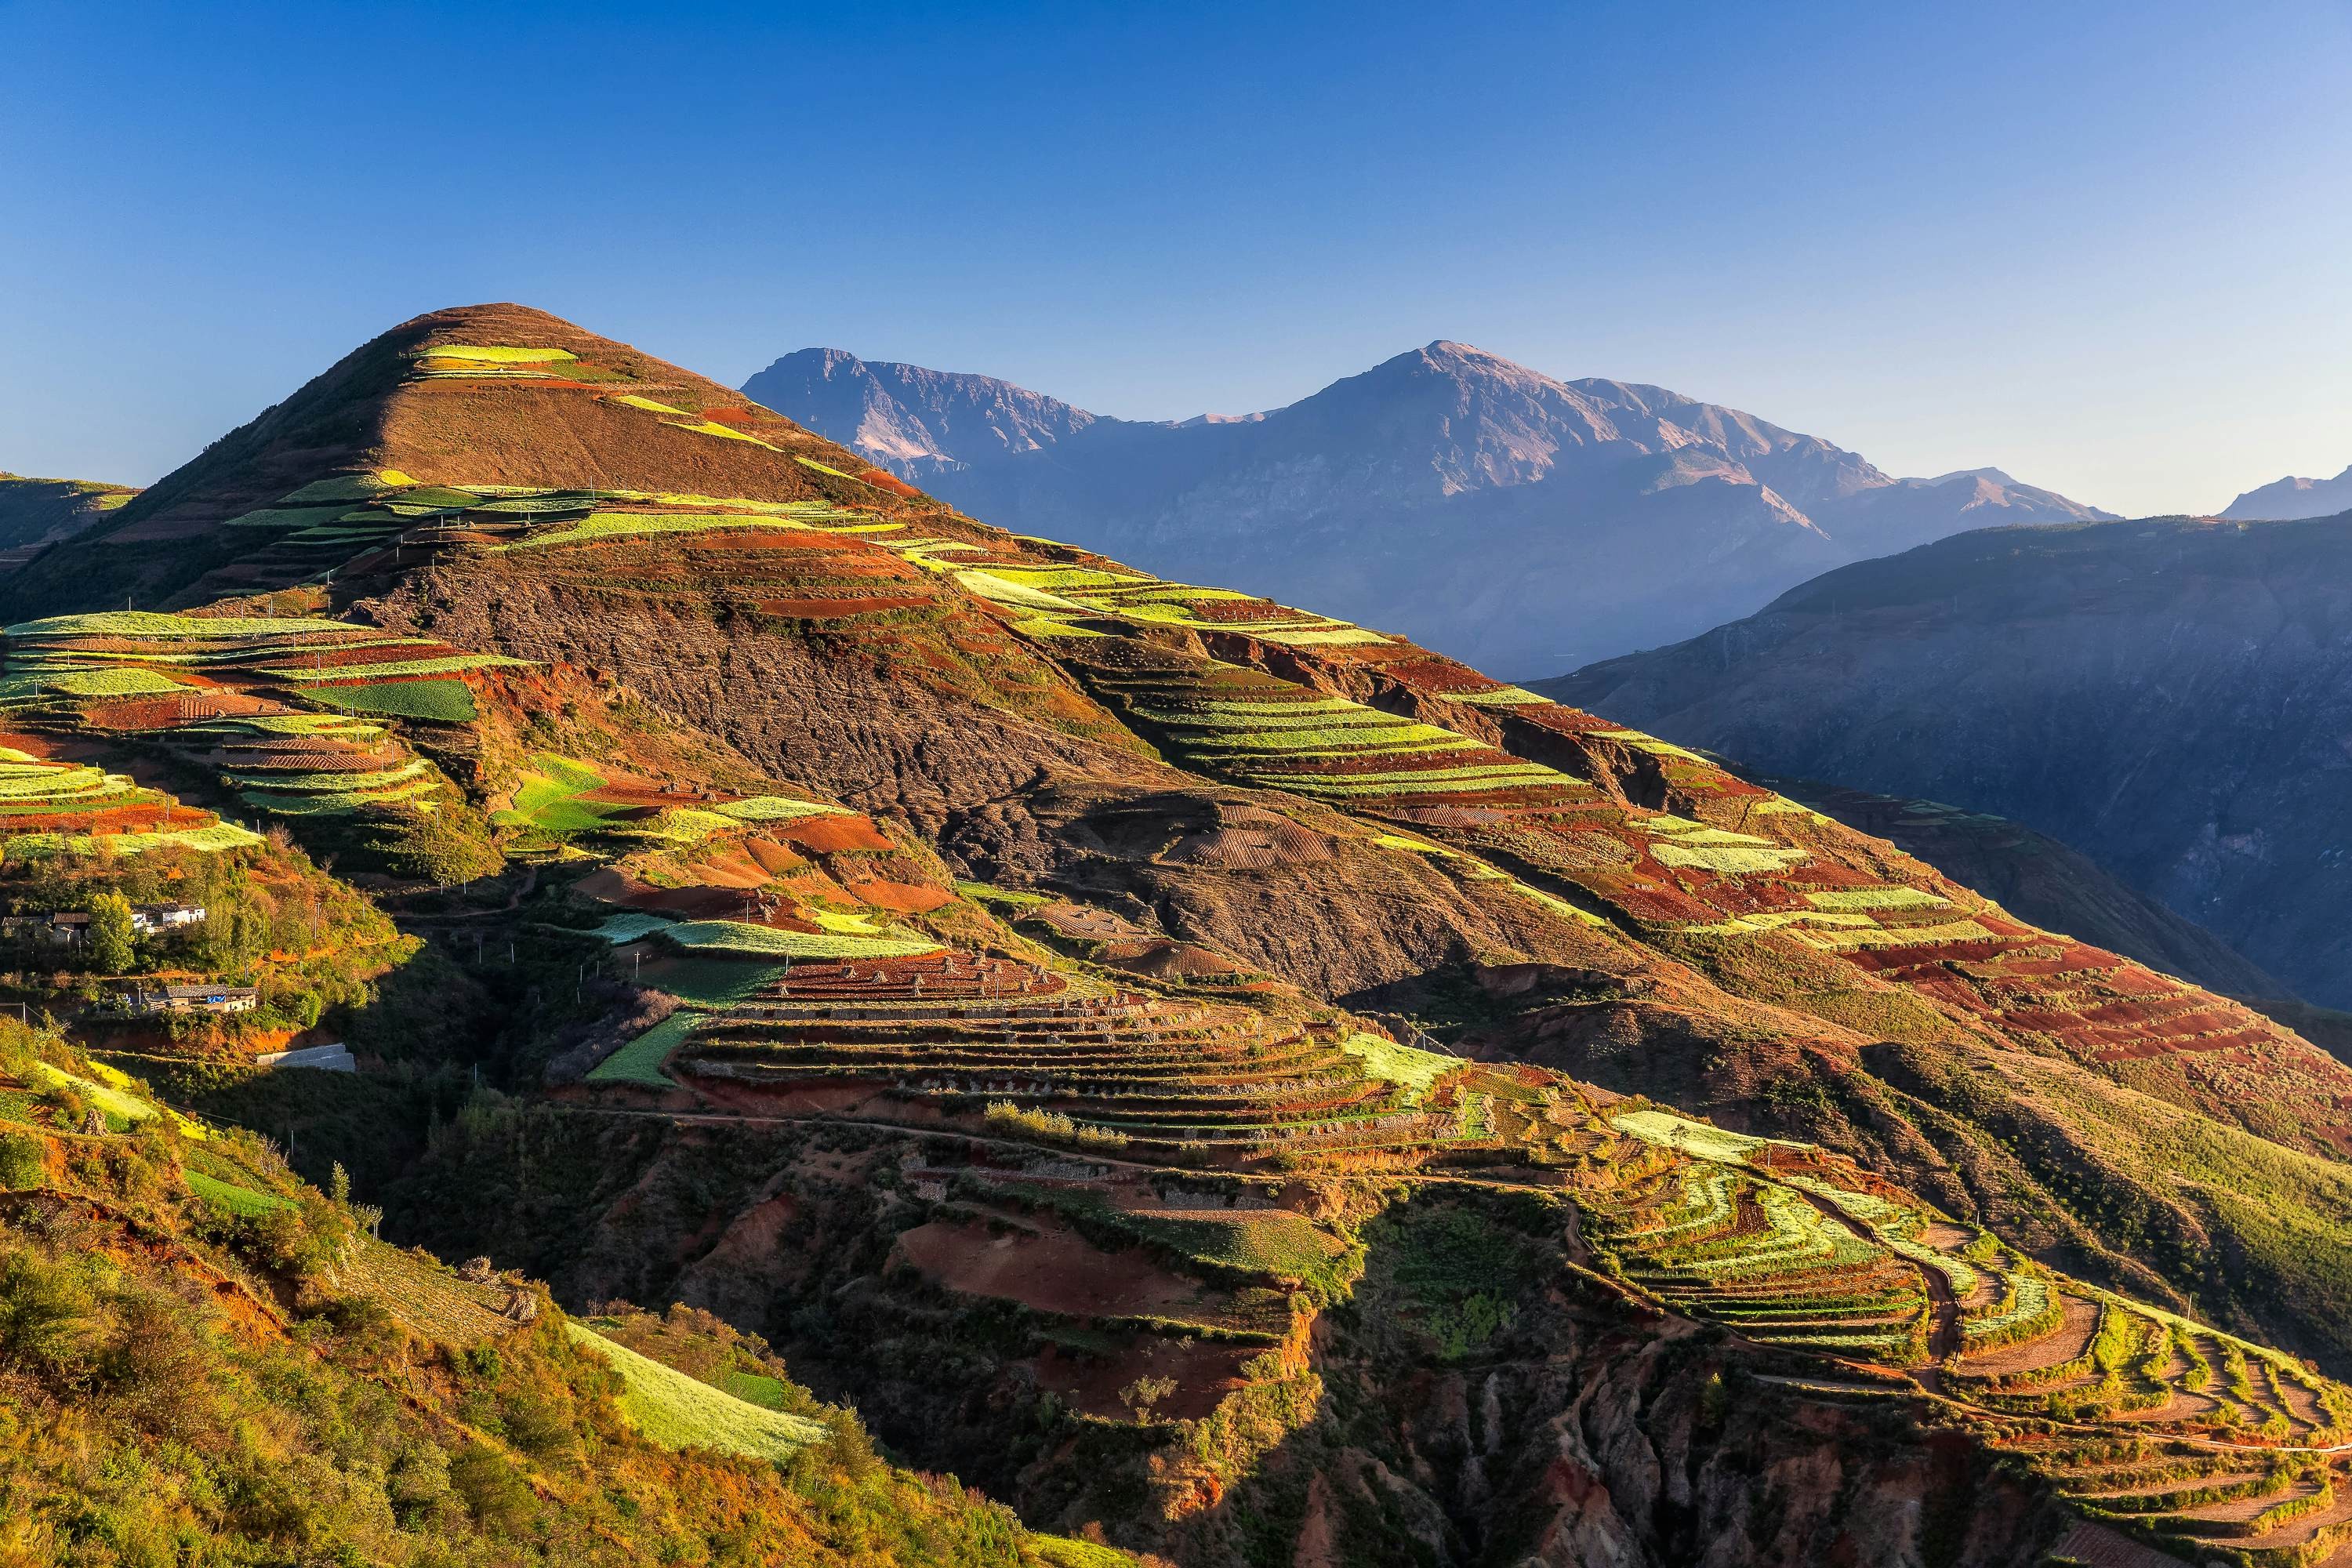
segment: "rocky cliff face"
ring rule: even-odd
[[[1439,341],[1283,408],[1243,418],[1150,423],[1103,418],[1001,381],[806,349],[747,382],[745,393],[990,521],[1096,548],[1175,578],[1241,584],[1373,625],[1406,626],[1438,649],[1510,673],[1538,671],[1673,637],[1741,613],[1809,574],[1988,521],[2084,519],[2105,515],[1988,468],[1925,480],[1896,479],[1834,444],[1651,385],[1597,379],[1562,382],[1469,346]]]
[[[2057,837],[2218,936],[2308,999],[2335,1006],[2352,1000],[2340,910],[2352,892],[2352,871],[2330,853],[2352,819],[2352,771],[2346,761],[2352,522],[2338,519],[2272,525],[2175,520],[1969,534],[1897,557],[1843,569],[1784,595],[1760,614],[1674,647],[1591,667],[1546,690],[1768,769],[2000,815]]]

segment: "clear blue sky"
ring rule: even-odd
[[[1003,375],[1106,413],[1152,417],[1274,406],[1436,336],[1471,342],[1553,374],[1654,381],[1839,441],[1904,474],[1991,463],[2117,510],[2206,510],[2282,473],[2334,474],[2352,458],[2352,2],[1734,5],[960,5],[137,4],[0,0],[0,468],[150,480],[365,338],[422,310],[494,298],[532,302],[730,382],[808,343]]]

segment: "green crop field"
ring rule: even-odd
[[[1358,627],[1342,626],[1328,628],[1316,627],[1294,630],[1277,629],[1259,632],[1252,628],[1252,634],[1266,641],[1291,647],[1354,646],[1389,643],[1395,640],[1385,635]]]
[[[323,632],[345,633],[357,629],[351,623],[323,619],[218,616],[199,616],[155,612],[108,611],[53,616],[9,626],[5,633],[12,642],[63,637],[104,637],[136,638],[226,638],[276,637]]]
[[[470,689],[462,681],[450,679],[418,679],[343,687],[312,688],[305,692],[305,700],[340,710],[450,723],[472,722],[478,716]]]
[[[960,586],[989,602],[1024,608],[1087,614],[1088,607],[1070,599],[1019,584],[993,573],[971,567],[954,570],[951,575]]]
[[[639,910],[628,910],[609,916],[588,932],[615,946],[625,945],[678,923],[674,917]]]
[[[152,849],[180,847],[206,853],[253,847],[264,842],[260,835],[225,821],[200,828],[109,834],[100,838],[89,835],[38,834],[14,837],[5,841],[5,853],[11,857],[61,852],[97,854],[102,849],[120,855],[134,855]]]
[[[1777,1143],[1788,1147],[1802,1147],[1784,1141],[1743,1134],[1663,1111],[1635,1110],[1611,1117],[1612,1125],[1644,1140],[1705,1159],[1731,1163],[1742,1163],[1753,1152]]]
[[[772,444],[746,431],[715,421],[683,422],[671,420],[663,422],[672,427],[700,435],[743,442],[772,451],[782,451]]]
[[[1145,1212],[1129,1215],[1127,1221],[1142,1234],[1192,1255],[1232,1267],[1298,1279],[1313,1279],[1325,1273],[1346,1250],[1345,1245],[1299,1215],[1282,1209],[1234,1210],[1230,1216],[1164,1218]]]
[[[1402,1086],[1409,1091],[1408,1103],[1414,1103],[1449,1072],[1464,1066],[1458,1059],[1396,1043],[1370,1033],[1354,1032],[1341,1041],[1340,1049],[1362,1061],[1369,1075]]]
[[[478,668],[530,666],[530,661],[497,654],[466,654],[444,658],[394,661],[378,664],[309,667],[291,665],[263,667],[262,673],[304,684],[348,681],[360,684],[402,677],[425,677],[456,673]]]
[[[843,807],[782,796],[756,795],[735,801],[712,803],[706,809],[740,821],[759,822],[791,820],[812,816],[854,815]]]
[[[565,1323],[567,1335],[608,1360],[624,1381],[621,1410],[633,1427],[649,1440],[675,1449],[703,1448],[778,1462],[826,1437],[828,1430],[817,1421],[765,1408],[697,1380],[592,1331],[575,1322]]]
[[[1523,769],[1436,769],[1393,774],[1320,774],[1302,773],[1247,772],[1243,775],[1251,783],[1311,795],[1347,796],[1379,796],[1422,794],[1464,794],[1527,787],[1588,787],[1538,764]]]
[[[704,1014],[682,1008],[630,1040],[590,1072],[585,1081],[602,1084],[628,1084],[661,1089],[677,1087],[661,1068],[670,1051],[682,1042],[704,1018]]]
[[[1950,901],[1923,889],[1899,885],[1882,888],[1811,891],[1803,895],[1813,907],[1826,910],[1874,910],[1940,907]]]
[[[288,793],[256,787],[240,788],[239,798],[257,808],[285,816],[331,816],[346,814],[365,807],[415,800],[441,789],[445,781],[436,775],[412,778],[406,782],[383,787],[339,790],[316,789],[302,793]]]
[[[257,510],[229,520],[224,527],[260,529],[295,529],[310,527],[332,521],[348,510],[348,503],[337,501],[310,506],[279,506]]]
[[[734,529],[816,529],[822,523],[853,521],[866,515],[821,503],[800,503],[796,511],[721,512],[643,512],[597,511],[564,527],[545,531],[494,548],[505,550],[531,549],[642,535],[691,533]]]
[[[427,772],[431,765],[423,759],[413,759],[381,770],[359,772],[268,773],[234,773],[229,775],[234,783],[252,787],[282,792],[332,794],[373,794],[394,784],[410,781]]]
[[[450,359],[472,363],[499,364],[539,364],[573,362],[577,356],[562,349],[497,345],[444,344],[420,351],[419,359]]]
[[[605,779],[591,766],[544,751],[531,755],[532,770],[525,773],[514,794],[511,807],[497,814],[497,820],[521,824],[556,837],[599,831],[635,807],[624,805],[586,801],[584,796],[605,786]]]
[[[1490,690],[1444,693],[1449,700],[1476,706],[1507,707],[1546,704],[1549,700],[1528,689],[1514,685],[1506,685]]]
[[[244,1217],[260,1217],[279,1209],[295,1206],[290,1200],[258,1192],[239,1184],[215,1179],[192,1169],[184,1169],[182,1174],[191,1192],[223,1209]]]
[[[726,921],[680,922],[663,934],[669,940],[689,949],[710,952],[738,952],[754,956],[817,959],[888,958],[916,956],[940,951],[940,943],[917,936],[866,936],[828,932],[814,933],[785,931],[768,927]]]
[[[641,983],[698,1006],[715,1009],[731,1006],[756,995],[787,973],[782,964],[745,963],[740,960],[686,957],[662,961],[643,970]]]

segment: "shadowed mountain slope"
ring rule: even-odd
[[[1920,799],[1900,799],[1803,780],[1743,773],[1750,781],[1772,788],[1863,832],[1881,837],[1963,885],[1986,892],[2011,910],[2046,929],[2064,932],[2232,997],[2284,1001],[2286,987],[2202,928],[2126,886],[2077,850],[2008,819]]]
[[[131,500],[139,493],[135,489],[92,481],[28,478],[0,471],[0,572],[14,571],[46,545],[86,531]]]
[[[1545,689],[1761,767],[2007,816],[2059,838],[2217,935],[2311,1001],[2336,1006],[2349,999],[2341,911],[2352,884],[2327,846],[2343,841],[2347,814],[2344,651],[2352,624],[2352,516],[2276,524],[2168,519],[2084,527],[1978,532],[1832,574],[1785,595],[1760,614],[1677,647],[1597,665]]]
[[[1156,423],[1108,419],[992,378],[861,360],[837,350],[809,349],[781,359],[745,384],[744,392],[981,518],[1103,551],[1176,579],[1236,581],[1371,625],[1404,626],[1443,651],[1512,673],[1545,668],[1699,629],[1837,562],[1885,552],[1990,520],[2046,521],[2105,515],[1985,468],[1926,479],[1896,479],[1830,443],[1654,386],[1596,379],[1562,383],[1475,348],[1439,341],[1269,414]]]

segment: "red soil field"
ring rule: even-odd
[[[390,663],[455,657],[461,651],[445,644],[425,646],[286,650],[257,663],[266,662],[271,668],[331,669],[345,666]]]
[[[856,476],[863,482],[911,500],[920,500],[922,493],[917,488],[882,470],[867,469]]]
[[[943,889],[877,879],[849,883],[847,890],[858,899],[874,907],[910,913],[927,912],[952,901],[952,895]]]
[[[1417,690],[1433,693],[1473,693],[1501,689],[1501,684],[1468,668],[1440,658],[1425,656],[1402,658],[1388,667],[1387,673]]]
[[[899,1251],[929,1279],[968,1294],[1012,1300],[1034,1310],[1088,1317],[1158,1314],[1199,1303],[1200,1291],[1195,1283],[1158,1266],[1139,1247],[1116,1254],[1104,1251],[1051,1220],[1038,1216],[1035,1233],[1011,1231],[993,1235],[984,1223],[933,1221],[898,1235]]]

